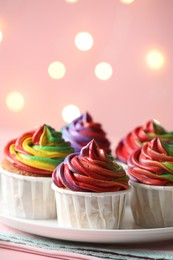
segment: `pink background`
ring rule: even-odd
[[[144,123],[150,119],[155,118],[168,130],[173,130],[172,111],[172,100],[173,88],[172,84],[173,66],[173,35],[172,31],[173,19],[173,0],[135,0],[131,5],[125,5],[119,0],[80,0],[74,4],[70,4],[63,0],[0,0],[0,29],[4,35],[0,47],[0,116],[1,148],[8,138],[15,137],[19,133],[44,123],[49,124],[58,129],[65,124],[61,115],[63,107],[69,104],[76,104],[80,109],[81,113],[88,111],[93,117],[94,121],[100,122],[112,143],[113,150],[117,141],[133,128]],[[146,66],[146,54],[153,48],[159,49],[164,54],[166,61],[164,68],[158,71],[153,71]],[[5,103],[7,94],[15,90],[21,92],[25,99],[24,109],[20,112],[13,112],[8,109]],[[92,50],[84,52],[77,49],[74,43],[74,39],[77,33],[85,30],[93,35],[94,43]],[[48,67],[50,63],[57,60],[63,62],[68,70],[65,77],[59,80],[51,79],[48,73]],[[97,79],[94,73],[95,66],[102,61],[110,63],[113,69],[113,76],[108,80],[104,81]]]

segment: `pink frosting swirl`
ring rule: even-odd
[[[124,170],[123,167],[115,162],[112,156],[106,154],[102,148],[101,150],[95,140],[91,140],[86,146],[81,149],[80,153],[73,153],[66,157],[63,163],[60,164],[53,172],[52,178],[55,185],[62,188],[66,188],[70,190],[76,191],[91,192],[110,192],[128,189],[128,181],[129,179]]]
[[[150,120],[143,126],[141,126],[137,127],[126,135],[118,144],[115,150],[115,153],[118,160],[127,163],[129,156],[133,151],[139,147],[141,147],[144,143],[149,141],[156,137],[158,137],[162,140],[173,141],[173,132],[168,132],[155,120]]]
[[[165,186],[173,186],[173,143],[169,143],[165,141],[162,141],[157,137],[146,143],[141,147],[134,151],[130,156],[128,162],[128,171],[130,178],[134,181],[141,183],[150,185]]]

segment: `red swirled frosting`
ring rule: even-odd
[[[141,147],[135,150],[130,156],[128,162],[128,173],[131,180],[141,183],[150,185],[165,186],[173,186],[173,143],[165,141],[162,141],[157,137],[146,143]]]
[[[129,156],[133,151],[139,147],[141,147],[144,143],[149,141],[156,137],[158,137],[162,140],[173,141],[173,132],[168,132],[155,120],[150,120],[143,126],[141,126],[137,127],[126,135],[118,144],[115,150],[116,158],[120,161],[127,163]]]
[[[62,163],[54,170],[52,175],[53,181],[55,185],[61,188],[65,188],[70,190],[84,192],[110,192],[128,189],[128,181],[129,179],[124,170],[122,166],[118,164],[114,161],[113,157],[105,153],[103,149],[100,149],[98,145],[95,140],[91,140],[86,146],[81,149],[80,153],[73,153],[67,156],[63,163]]]
[[[93,139],[97,142],[100,148],[104,149],[106,153],[110,154],[111,153],[110,142],[106,136],[106,134],[102,128],[101,124],[94,122],[91,116],[88,112],[86,112],[79,117],[74,120],[69,124],[68,125],[61,128],[62,135],[65,140],[70,142],[72,147],[74,148],[75,152],[80,152],[81,148],[88,144],[88,142],[89,142]]]

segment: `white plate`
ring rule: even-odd
[[[60,228],[56,220],[49,220],[45,221],[37,220],[28,220],[11,217],[4,215],[0,212],[0,221],[7,225],[18,229],[19,230],[23,231],[37,235],[58,239],[75,241],[84,242],[107,243],[133,243],[150,242],[166,240],[173,239],[173,227],[164,228],[148,229],[140,229],[134,225],[133,220],[130,209],[127,206],[126,211],[123,223],[121,229],[113,230],[100,230],[78,229],[64,228]]]

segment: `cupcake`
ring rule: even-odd
[[[55,195],[51,188],[52,173],[56,166],[62,162],[66,156],[72,152],[73,150],[69,143],[64,141],[62,134],[46,124],[45,124],[40,127],[24,134],[17,138],[8,142],[4,149],[4,158],[1,164],[0,173],[1,171],[1,186],[3,206],[2,212],[8,215],[21,218],[34,219],[49,219],[56,218],[56,210]]]
[[[156,137],[158,137],[162,140],[173,141],[173,132],[168,132],[155,120],[149,120],[144,126],[140,126],[135,128],[126,135],[118,144],[115,150],[115,152],[117,160],[125,164],[127,164],[128,159],[130,154],[136,149],[139,147],[141,147],[144,143],[149,141]]]
[[[130,156],[128,162],[128,172],[130,179],[130,185],[132,186],[131,197],[131,208],[135,223],[140,226],[146,228],[159,228],[173,226],[173,143],[169,143],[165,141],[162,141],[157,137],[146,143],[144,145],[133,152]]]
[[[129,191],[128,178],[122,166],[116,163],[110,155],[106,154],[104,150],[99,148],[99,147],[95,140],[91,140],[86,146],[82,148],[80,152],[73,153],[67,156],[64,161],[53,171],[52,178],[53,182],[52,187],[55,192],[57,209],[58,224],[63,227],[75,228],[98,229],[114,229],[119,228],[123,217],[126,201],[126,197]]]
[[[79,117],[74,120],[69,124],[61,128],[62,135],[65,140],[70,142],[72,147],[73,147],[75,152],[80,152],[81,148],[85,146],[93,139],[96,141],[101,149],[104,149],[105,152],[109,154],[111,153],[110,143],[106,136],[106,134],[102,128],[101,124],[94,122],[91,116],[88,112],[86,112]]]

